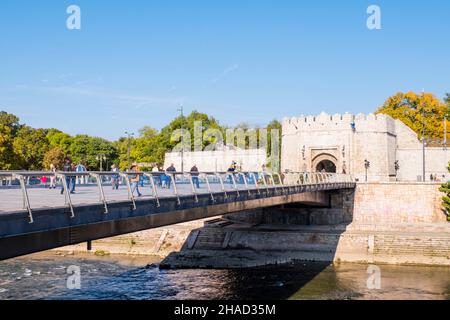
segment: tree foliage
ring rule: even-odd
[[[36,129],[19,123],[19,119],[15,116],[4,112],[0,112],[0,170],[32,170],[49,169],[50,164],[54,164],[57,168],[61,168],[66,157],[70,157],[74,162],[83,164],[90,170],[100,170],[100,160],[99,155],[106,156],[106,161],[102,160],[102,169],[108,169],[113,163],[125,170],[132,162],[163,164],[165,153],[173,150],[180,142],[181,138],[180,129],[183,128],[183,135],[190,136],[186,148],[190,150],[196,147],[204,150],[207,146],[226,141],[226,129],[232,129],[221,125],[215,118],[194,110],[190,115],[177,117],[159,131],[147,125],[141,129],[137,137],[122,137],[113,142],[101,138],[84,135],[72,136],[57,129]],[[271,129],[281,129],[281,124],[274,119],[267,128],[269,133]],[[244,123],[235,127],[242,130],[251,129],[249,125]],[[267,139],[268,156],[271,151],[271,135]],[[201,123],[201,127],[195,128],[196,122]]]
[[[0,169],[7,170],[14,169],[18,169],[19,165],[16,160],[16,156],[14,152],[13,143],[18,130],[20,129],[19,120],[17,117],[11,114],[1,111],[0,114]]]
[[[440,188],[440,191],[446,194],[444,196],[442,199],[443,203],[443,207],[447,213],[447,218],[450,222],[450,182],[445,182],[447,183],[442,184]],[[450,173],[450,164],[449,162],[448,170]]]
[[[46,139],[47,134],[47,130],[43,129],[35,129],[28,126],[22,126],[17,132],[17,134],[13,142],[13,148],[16,155],[16,160],[19,165],[21,169],[30,170],[38,170],[42,168],[42,164],[44,157],[45,153],[47,152],[49,147],[48,142]]]
[[[43,160],[42,167],[47,170],[50,169],[50,165],[53,164],[58,170],[62,170],[65,161],[66,155],[62,148],[58,147],[53,147],[46,152]]]
[[[422,138],[423,123],[425,123],[425,137],[429,139],[444,139],[444,118],[447,113],[449,106],[430,93],[421,94],[417,94],[413,92],[403,93],[400,92],[388,98],[382,106],[376,112],[388,115],[403,122],[418,134],[419,137]],[[447,128],[450,128],[449,123],[447,123]]]

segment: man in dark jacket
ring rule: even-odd
[[[195,163],[194,165],[190,171],[193,183],[194,183],[197,189],[200,188],[199,181],[199,171]]]
[[[72,182],[72,176],[68,175],[67,175],[64,177],[66,182],[67,187],[71,193],[74,193],[74,185],[70,182]],[[65,158],[65,163],[63,167],[63,171],[66,172],[72,172],[72,162],[69,158]],[[65,193],[64,192],[64,186],[62,183],[61,190],[61,194]]]
[[[166,175],[166,180],[167,188],[170,189],[172,179],[175,179],[174,173],[176,172],[176,167],[175,169],[173,162],[166,170],[166,173],[167,171],[168,175]]]

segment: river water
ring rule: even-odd
[[[100,257],[80,255],[70,256],[58,256],[52,253],[44,253],[0,262],[0,299],[191,299],[320,299],[450,299],[450,267],[389,266],[380,265],[379,289],[368,289],[368,265],[356,264],[345,264],[333,265],[322,263],[298,263],[289,265],[242,270],[160,270],[157,265],[158,261],[148,257]],[[73,279],[67,272],[72,265],[80,268],[80,289],[67,289]]]

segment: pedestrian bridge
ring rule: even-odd
[[[104,172],[48,172],[0,171],[0,260],[50,249],[148,229],[247,210],[293,203],[299,203],[315,206],[329,206],[329,192],[344,189],[355,188],[356,184],[350,175],[323,173],[291,172],[282,174],[266,172],[201,172],[197,173],[131,172],[120,173]],[[116,191],[111,184],[111,178],[120,179],[120,186]],[[48,188],[48,180],[57,178],[57,186],[53,189]],[[72,181],[79,181],[71,194]],[[140,196],[132,189],[138,184]],[[47,182],[42,177],[48,178]]]

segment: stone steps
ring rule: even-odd
[[[221,249],[223,243],[225,239],[226,233],[223,229],[217,228],[204,228],[200,230],[200,231],[194,246],[195,249]]]

